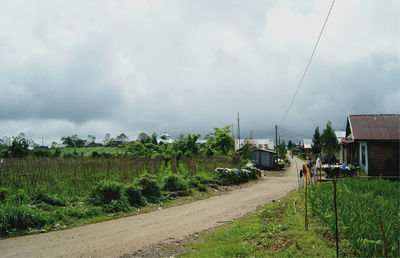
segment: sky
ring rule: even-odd
[[[345,128],[347,114],[400,113],[400,15],[400,0],[336,0],[314,57],[287,117],[283,118],[298,85],[332,2],[327,0],[255,0],[249,1],[227,0],[212,0],[74,1],[33,0],[29,1],[1,0],[0,5],[0,136],[14,136],[21,132],[39,143],[43,137],[46,145],[54,140],[60,142],[61,137],[76,134],[85,140],[89,134],[96,136],[99,143],[107,132],[114,137],[124,132],[132,141],[141,132],[162,134],[166,130],[173,138],[182,133],[200,133],[203,137],[215,127],[232,126],[237,136],[237,117],[240,112],[241,138],[274,138],[274,126],[278,125],[278,132],[285,139],[311,138],[317,125],[322,131],[329,120],[337,131]]]

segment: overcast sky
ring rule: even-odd
[[[29,1],[1,0],[0,8],[0,136],[13,136],[21,132],[34,139],[59,140],[63,136],[75,134],[85,139],[90,133],[102,141],[106,132],[115,137],[122,132],[134,140],[139,132],[162,134],[164,130],[174,137],[182,133],[200,133],[204,136],[214,128],[234,124],[234,132],[236,136],[237,113],[240,112],[241,136],[264,138],[272,137],[275,123],[284,129],[281,136],[311,137],[316,126],[323,128],[330,119],[335,129],[344,129],[347,114],[370,113],[400,113],[400,17],[400,0],[336,0],[330,17],[311,65],[292,107],[284,121],[282,119],[299,82],[331,4],[331,0],[236,1],[232,0],[102,1],[67,1],[41,0]]]

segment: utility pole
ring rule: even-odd
[[[44,146],[44,140],[42,135],[42,146]]]
[[[252,137],[253,131],[251,131],[250,135],[250,139],[252,139]]]
[[[278,160],[278,154],[277,156],[278,152],[278,127],[279,126],[275,125],[275,129],[276,139],[276,163]]]
[[[237,118],[238,124],[238,133],[237,131],[238,135],[238,139],[239,149],[241,147],[240,140],[240,124],[239,111],[238,114],[238,120]]]

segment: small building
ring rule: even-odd
[[[301,143],[301,145],[300,149],[308,156],[311,154],[312,150],[312,143],[313,145],[312,139],[303,139]]]
[[[273,139],[240,139],[240,141],[239,143],[239,139],[235,139],[235,151],[237,151],[246,143],[250,144],[251,145],[257,149],[262,150],[273,150],[274,148],[274,144]]]
[[[344,163],[344,156],[343,147],[343,143],[345,140],[346,135],[346,131],[334,131],[335,134],[339,145],[340,146],[339,155],[338,154],[340,163]]]
[[[250,158],[253,161],[256,166],[256,167],[263,168],[273,168],[274,166],[274,164],[276,152],[268,150],[263,150],[257,149],[255,150],[254,150]]]
[[[400,114],[370,114],[368,115],[348,115],[346,126],[346,137],[342,145],[343,157],[343,161],[349,164],[359,165],[361,172],[369,176],[399,176],[399,161],[400,139]]]

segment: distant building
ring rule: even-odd
[[[240,139],[240,145],[239,143],[239,139],[235,139],[235,151],[237,151],[246,143],[248,143],[254,147],[259,150],[273,150],[274,148],[274,144],[273,139]]]
[[[343,161],[352,164],[360,165],[360,170],[367,175],[372,176],[399,176],[399,161],[400,139],[400,114],[371,114],[367,115],[348,115],[346,126],[346,137],[342,145]]]
[[[250,158],[256,166],[256,167],[263,168],[273,168],[274,166],[274,162],[276,154],[275,152],[268,150],[261,150],[257,149],[259,150],[254,150]]]
[[[312,139],[303,139],[301,143],[300,149],[304,152],[307,156],[311,154],[312,150],[312,143],[313,145]]]
[[[346,131],[336,131],[333,133],[335,133],[338,143],[340,147],[339,153],[339,157],[340,163],[344,163],[343,144],[343,143],[345,140],[346,135]]]

